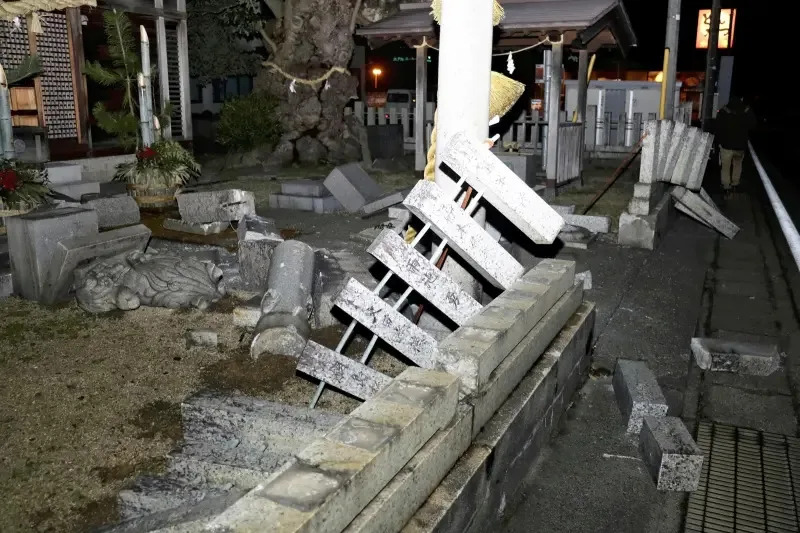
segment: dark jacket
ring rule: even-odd
[[[723,148],[731,150],[746,150],[748,141],[749,133],[756,125],[756,119],[755,115],[750,108],[741,104],[735,103],[722,108],[717,114],[715,125],[715,139],[719,145]]]

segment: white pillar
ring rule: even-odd
[[[459,0],[442,2],[442,9],[439,52],[436,160],[435,182],[446,191],[455,193],[455,182],[440,169],[442,151],[451,135],[459,131],[464,131],[480,143],[488,138],[489,102],[491,71],[493,0]],[[480,291],[475,279],[449,255],[441,269],[469,293],[477,296]],[[435,318],[426,313],[422,323],[433,329],[443,329]],[[485,211],[481,208],[473,218],[482,226],[485,222]]]
[[[543,74],[544,96],[542,104],[544,123],[547,124],[550,96],[551,65],[552,59],[552,51],[548,49],[543,51]],[[547,127],[545,127],[542,138],[542,169],[546,171],[547,157]]]
[[[561,72],[562,66],[563,45],[560,43],[552,43],[551,74],[548,107],[547,160],[546,172],[547,186],[550,189],[555,190],[557,174],[558,153],[558,139],[560,115],[560,97],[562,78]]]
[[[427,47],[420,46],[416,51],[416,97],[414,116],[415,163],[415,171],[424,171],[426,164],[426,151],[425,130],[426,118],[425,113],[427,97],[427,57],[428,51]]]
[[[674,116],[675,103],[678,101],[675,96],[676,78],[676,71],[678,55],[679,33],[681,5],[681,0],[669,0],[668,6],[665,41],[665,49],[669,50],[666,70],[663,74],[663,86],[662,90],[665,91],[664,116],[660,118],[668,120],[672,120]]]
[[[188,58],[188,30],[186,18],[182,18],[178,23],[178,64],[180,80],[180,89],[181,97],[180,106],[184,140],[191,140],[193,136],[192,131],[191,101],[190,92],[190,80]],[[177,0],[177,5],[178,11],[185,15],[186,12],[186,0]]]

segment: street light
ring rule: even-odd
[[[382,70],[381,69],[376,67],[372,69],[372,73],[374,76],[374,88],[377,89],[378,87],[378,77],[382,74]]]

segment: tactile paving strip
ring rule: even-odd
[[[710,532],[717,533],[740,532],[749,533],[772,532],[779,533],[800,531],[800,440],[793,437],[705,422],[701,422],[698,429],[697,442],[705,456],[699,488],[689,498],[685,527],[686,532]]]

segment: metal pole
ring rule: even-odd
[[[544,95],[542,105],[543,115],[545,126],[545,130],[542,136],[542,170],[546,170],[547,166],[547,144],[548,138],[547,131],[547,121],[550,97],[551,62],[552,52],[549,48],[543,51],[543,73]]]
[[[667,16],[665,44],[665,68],[663,72],[662,87],[664,105],[662,119],[672,120],[674,115],[675,103],[675,96],[678,50],[680,22],[681,0],[669,0]]]
[[[713,112],[713,107],[717,73],[718,40],[721,5],[721,0],[712,0],[712,8],[709,32],[709,38],[705,84],[703,96],[702,121],[702,125],[704,130],[708,131]]]
[[[11,110],[10,93],[8,88],[6,74],[1,64],[0,67],[0,151],[5,159],[13,160],[16,156],[13,141],[13,132],[11,116]]]
[[[563,46],[560,41],[552,44],[551,72],[549,98],[547,107],[548,115],[546,182],[548,191],[554,194],[557,180],[558,166],[558,140],[560,116],[560,98],[562,78],[561,74],[563,55]]]

